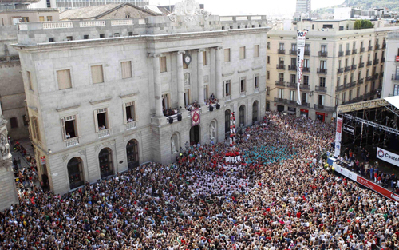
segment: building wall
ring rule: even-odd
[[[245,125],[252,124],[253,105],[256,100],[258,104],[258,121],[265,112],[266,68],[266,28],[224,31],[220,30],[213,32],[196,32],[177,35],[146,37],[127,37],[120,39],[93,40],[42,44],[37,46],[23,46],[29,36],[29,29],[19,41],[19,50],[30,118],[37,117],[41,139],[33,138],[37,160],[45,156],[45,167],[39,168],[39,175],[45,173],[49,176],[51,189],[57,193],[63,193],[69,191],[68,163],[74,156],[82,159],[84,180],[92,182],[101,178],[98,155],[102,148],[111,148],[115,173],[128,169],[126,146],[129,140],[134,139],[138,141],[140,162],[157,161],[166,164],[174,162],[176,154],[172,152],[172,137],[177,136],[178,140],[177,147],[184,147],[185,143],[190,140],[191,118],[188,111],[182,110],[182,121],[175,120],[170,125],[165,117],[154,117],[156,99],[154,81],[156,72],[154,62],[160,59],[150,56],[155,54],[166,58],[167,71],[159,74],[161,94],[169,94],[171,108],[178,108],[178,84],[177,80],[178,64],[177,52],[182,51],[191,55],[192,61],[182,73],[189,73],[191,82],[183,88],[191,90],[191,101],[199,101],[199,92],[202,92],[199,83],[198,49],[206,51],[207,65],[203,65],[203,83],[208,86],[208,95],[215,94],[220,100],[221,108],[208,111],[206,104],[201,106],[200,144],[210,143],[210,123],[216,121],[216,141],[223,141],[225,137],[225,113],[227,109],[238,114],[241,105],[245,111]],[[76,115],[78,140],[78,145],[68,146],[68,140],[63,139],[62,118]],[[110,136],[100,138],[96,127],[94,110],[107,107]],[[231,80],[231,98],[216,93],[217,77],[216,54],[219,50],[221,60],[220,85],[227,80]],[[124,108],[123,104],[132,101],[136,103],[136,126],[132,129],[125,123]],[[59,90],[57,80],[57,70],[69,69],[71,74],[72,88]],[[104,83],[93,84],[90,65],[103,65]],[[120,62],[132,61],[133,78],[122,79]],[[224,62],[224,49],[231,49],[231,62]],[[242,45],[246,47],[246,58],[239,60],[239,49]],[[246,77],[246,92],[240,92],[240,80]],[[33,87],[32,91],[29,86],[26,71],[30,71]],[[255,89],[254,80],[255,73],[259,75],[259,88]],[[254,45],[259,45],[259,57],[254,57]],[[55,34],[54,30],[42,32],[47,36]],[[35,37],[41,36],[36,32]]]
[[[399,57],[399,37],[398,32],[393,32],[389,34],[388,33],[388,37],[386,41],[386,56],[385,61],[386,59],[385,66],[385,74],[382,92],[382,97],[387,97],[397,95],[399,95],[398,91],[399,85],[399,63],[397,58]],[[396,92],[393,91],[396,90]]]
[[[30,23],[31,22],[40,22],[40,17],[44,17],[44,21],[58,21],[59,19],[59,11],[57,10],[48,11],[48,10],[39,11],[35,10],[21,10],[19,11],[15,10],[11,10],[9,11],[1,12],[0,14],[1,26],[9,26],[14,25],[14,23],[13,19],[16,18],[28,18]],[[51,20],[49,19],[47,18],[51,18]]]

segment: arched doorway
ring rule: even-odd
[[[256,100],[253,104],[252,109],[252,120],[253,124],[258,121],[259,106],[259,102],[257,101]]]
[[[83,166],[81,158],[75,157],[68,162],[67,168],[68,170],[69,183],[70,189],[73,189],[80,186],[84,185],[83,168]]]
[[[199,143],[200,141],[200,126],[198,125],[194,126],[192,126],[190,130],[190,145],[195,145]]]
[[[232,110],[228,109],[225,112],[225,133],[229,133],[230,131],[230,123],[231,115],[231,111]]]
[[[112,150],[108,148],[105,148],[100,151],[99,156],[100,169],[101,173],[101,178],[105,178],[114,174],[113,170],[112,151]]]
[[[131,169],[135,168],[139,166],[139,159],[138,144],[137,140],[134,139],[129,141],[126,147],[128,163],[128,168]]]
[[[239,125],[242,126],[246,126],[245,119],[245,105],[241,105],[239,108]]]

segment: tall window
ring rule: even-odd
[[[77,125],[76,116],[75,115],[71,116],[65,117],[61,119],[62,125],[62,135],[64,140],[67,140],[71,138],[78,137],[77,129]]]
[[[254,58],[258,58],[260,53],[259,49],[259,45],[255,45],[254,50]]]
[[[310,66],[310,60],[308,59],[304,59],[303,64],[303,68],[309,68]]]
[[[394,87],[393,92],[393,96],[399,96],[399,85],[395,84]]]
[[[209,96],[208,98],[208,85],[203,85],[203,94],[204,100],[208,100]]]
[[[207,62],[207,52],[205,51],[202,52],[203,56],[203,65],[208,65]]]
[[[231,82],[230,80],[226,80],[224,86],[225,84],[225,96],[230,96],[231,94]]]
[[[270,64],[270,56],[267,56],[267,64]]]
[[[270,80],[270,71],[267,71],[267,80]]]
[[[343,92],[342,95],[342,103],[346,102],[346,92]]]
[[[224,49],[224,62],[230,62],[231,60],[231,58],[230,49]]]
[[[17,117],[11,117],[10,120],[10,125],[11,129],[15,129],[18,128],[18,121]]]
[[[279,65],[284,65],[284,59],[285,58],[281,57],[279,59]]]
[[[259,74],[255,74],[254,79],[254,88],[257,89],[259,88]]]
[[[105,82],[104,81],[103,70],[103,66],[101,65],[93,65],[92,67],[91,65],[92,80],[94,84],[99,83]]]
[[[326,85],[326,78],[324,77],[320,77],[319,82],[319,86],[321,87],[325,87]]]
[[[322,53],[327,52],[327,45],[321,45],[321,51]]]
[[[284,73],[279,73],[279,81],[282,82],[284,81]]]
[[[291,74],[290,77],[290,83],[296,83],[296,74]]]
[[[295,43],[291,43],[291,50],[293,51],[297,51],[297,44]]]
[[[352,91],[352,88],[349,92],[349,100],[352,100],[353,89]]]
[[[124,121],[128,123],[131,122],[136,121],[135,103],[136,102],[127,102],[129,103],[125,103],[125,115],[126,121]]]
[[[270,42],[267,42],[267,49],[270,50]]]
[[[133,77],[132,76],[132,62],[130,61],[126,61],[128,62],[121,62],[121,67],[122,79],[129,78]]]
[[[184,105],[187,106],[191,104],[191,94],[190,89],[185,89],[184,94]]]
[[[326,61],[320,61],[320,69],[326,69],[326,65],[327,65]]]
[[[44,16],[39,16],[39,20],[40,22],[44,22],[45,20]]]
[[[26,75],[28,83],[30,90],[34,90],[32,82],[31,75],[30,71],[26,71]]]
[[[36,117],[31,117],[31,128],[33,136],[37,141],[41,141],[40,131],[39,129],[38,118]]]
[[[343,51],[343,47],[341,43],[339,46],[339,51]]]
[[[304,93],[303,91],[302,96],[302,103],[307,103],[308,99],[307,101],[307,93]]]
[[[325,105],[325,96],[323,95],[318,95],[318,105]]]
[[[245,92],[246,90],[246,78],[244,77],[245,78],[241,78],[240,81],[240,92]]]
[[[279,43],[279,50],[284,50],[284,43]]]
[[[49,22],[53,21],[53,20],[52,16],[47,16],[47,21]]]
[[[291,58],[291,66],[296,66],[296,58]]]
[[[65,69],[63,70],[57,70],[57,78],[58,86],[60,90],[63,89],[68,89],[72,88],[71,82],[70,71],[69,69]]]
[[[311,52],[310,51],[310,44],[305,44],[305,51]]]
[[[108,109],[106,108],[102,109],[99,109],[95,110],[96,116],[96,124],[97,122],[96,130],[97,132],[101,130],[109,129],[108,113]]]
[[[160,73],[168,72],[167,71],[167,66],[166,57],[160,57]]]
[[[295,90],[290,90],[290,101],[295,101]]]
[[[284,89],[280,89],[279,87],[278,92],[278,98],[284,98]]]
[[[246,50],[245,46],[243,46],[239,48],[239,57],[240,61],[241,59],[245,59],[246,57]]]
[[[357,97],[361,96],[360,95],[360,87],[358,87],[357,90]]]
[[[167,94],[163,94],[162,97],[162,101],[163,109],[165,110],[170,108],[170,98],[169,94],[165,93]]]
[[[309,85],[309,76],[303,76],[303,85]]]

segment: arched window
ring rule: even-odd
[[[99,154],[99,161],[101,174],[101,178],[105,178],[114,174],[113,170],[112,151],[111,149],[107,148],[103,149],[102,149]]]
[[[84,185],[83,170],[82,162],[81,158],[75,157],[68,162],[67,168],[68,170],[69,183],[70,189],[73,189],[82,185]]]

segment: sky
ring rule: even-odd
[[[235,0],[198,0],[196,1],[205,5],[205,10],[209,11],[213,14],[220,15],[238,15],[242,14],[245,15],[255,15],[259,14],[272,15],[289,15],[293,14],[295,10],[296,0],[245,0],[241,1]],[[311,5],[312,10],[318,9],[318,8],[342,4],[345,0],[312,0]],[[173,5],[178,1],[174,0],[150,0],[151,5]]]

